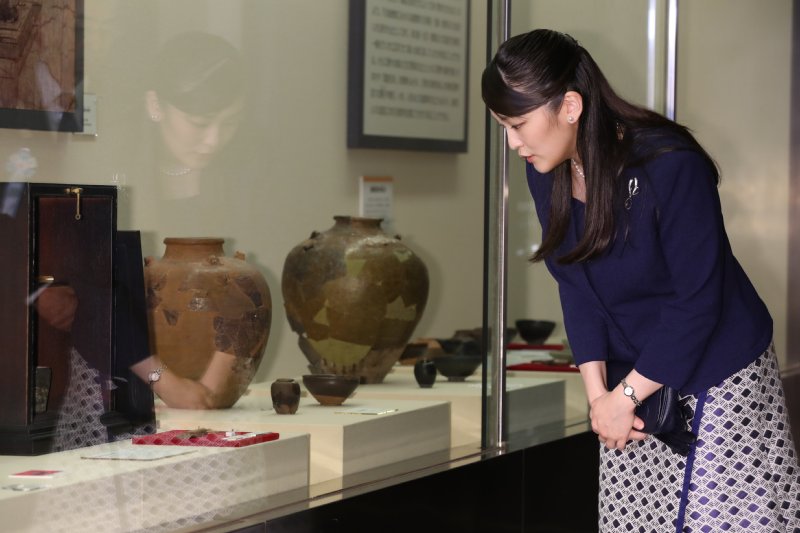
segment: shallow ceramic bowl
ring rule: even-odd
[[[543,344],[549,338],[555,327],[555,322],[546,320],[519,319],[515,323],[519,334],[528,344],[535,345]]]
[[[456,354],[452,355],[445,355],[433,359],[434,364],[438,372],[447,378],[448,381],[455,382],[463,381],[474,373],[480,365],[482,361],[482,356],[473,354]]]
[[[445,339],[436,339],[436,341],[443,351],[445,355],[456,355],[479,356],[481,352],[481,346],[479,342],[473,338],[469,337],[453,337]]]
[[[477,327],[470,329],[462,329],[456,330],[453,336],[455,338],[473,338],[478,344],[482,346],[483,338],[483,327]],[[512,327],[507,327],[505,331],[505,336],[504,340],[505,344],[509,344],[517,334],[517,330]]]
[[[416,363],[416,361],[424,356],[428,350],[429,346],[427,342],[409,342],[406,346],[400,356],[399,361],[401,364],[408,365],[412,365]]]
[[[302,377],[304,386],[309,392],[321,405],[332,406],[337,406],[342,404],[355,390],[359,383],[359,377],[329,374],[309,374]]]

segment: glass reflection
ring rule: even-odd
[[[159,178],[159,195],[174,199],[188,199],[201,195],[200,177],[204,169],[211,165],[228,144],[238,129],[245,106],[245,84],[244,67],[239,51],[221,37],[204,32],[194,31],[171,38],[155,56],[156,67],[151,81],[153,87],[145,92],[146,111],[156,130],[159,141],[155,155]]]
[[[394,227],[427,264],[431,280],[430,302],[412,338],[438,339],[481,324],[482,235],[482,107],[476,98],[470,113],[470,150],[466,155],[346,149],[347,2],[291,1],[85,1],[85,78],[83,90],[97,99],[97,136],[82,136],[12,129],[0,130],[0,156],[9,163],[7,181],[109,186],[117,193],[117,230],[137,232],[144,258],[164,255],[164,239],[172,237],[214,237],[223,239],[226,256],[241,250],[263,275],[275,296],[286,254],[315,229],[329,226],[334,215],[357,215],[357,177],[365,174],[395,177]],[[43,335],[71,337],[47,365],[52,370],[49,409],[74,403],[70,383],[87,391],[73,417],[99,420],[102,427],[69,425],[88,440],[58,447],[94,446],[47,455],[47,460],[77,460],[89,450],[115,448],[141,429],[139,419],[108,436],[107,408],[92,410],[98,399],[125,386],[141,385],[155,404],[161,431],[173,423],[184,429],[248,430],[248,423],[229,418],[248,409],[264,429],[323,409],[306,396],[295,415],[277,415],[266,392],[272,380],[309,373],[280,301],[274,301],[273,331],[250,391],[231,409],[198,409],[217,386],[208,377],[236,364],[231,353],[218,349],[220,362],[205,363],[194,378],[177,375],[154,351],[137,352],[115,373],[80,344],[100,328],[82,323],[98,293],[43,268],[32,273],[53,275],[55,284],[31,283],[19,301],[41,289],[31,310]],[[426,450],[440,463],[454,456],[478,453],[481,433],[481,369],[459,384],[459,394],[440,374],[428,398],[421,398],[411,365],[397,365],[388,376],[389,383],[360,387],[348,404],[386,406],[385,427],[362,437],[397,438],[398,443],[369,447],[348,446],[348,457],[378,459],[367,468],[321,483],[317,494],[384,475],[371,467],[400,463],[392,453],[402,446],[410,453]],[[140,471],[153,495],[166,479],[147,468],[184,461],[177,457],[165,462],[120,462],[69,468],[74,472]],[[285,464],[284,477],[311,477],[298,463],[274,458],[254,461],[250,473],[236,465],[237,481],[246,488]],[[124,502],[136,499],[137,492],[121,488],[121,478],[103,485],[106,524],[124,529]],[[470,42],[471,72],[479,72],[484,38],[483,6],[474,6]],[[196,465],[196,476],[175,486],[175,493],[202,492],[200,477],[225,475],[225,469]],[[391,424],[410,410],[405,402],[419,402],[430,415],[421,423]],[[403,383],[405,399],[388,397],[381,386]],[[49,499],[42,498],[36,519],[47,525]],[[307,33],[310,12],[326,23]],[[193,510],[206,520],[215,513],[199,504]],[[449,416],[449,402],[461,401],[457,419]],[[368,415],[337,416],[349,421],[371,419]],[[426,465],[416,456],[411,470]],[[132,325],[131,340],[143,334]],[[159,379],[150,385],[152,373],[160,369]],[[61,231],[67,222],[59,222],[51,230]],[[71,364],[74,378],[65,377]],[[243,491],[229,485],[232,495]],[[71,325],[68,309],[75,306]]]

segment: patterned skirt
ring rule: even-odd
[[[72,348],[70,358],[68,386],[61,404],[51,452],[63,451],[106,443],[110,441],[107,427],[99,421],[105,410],[103,401],[100,372],[89,365],[76,349]],[[154,433],[156,428],[151,424],[136,425],[131,433],[122,433],[115,436],[113,440],[126,440],[138,435]]]
[[[705,393],[684,397],[695,416],[692,425],[698,436],[696,447],[686,458],[674,453],[657,439],[650,437],[640,442],[629,442],[624,451],[610,450],[601,445],[600,458],[599,532],[740,532],[800,532],[800,468],[790,430],[774,347],[770,346],[757,360]]]

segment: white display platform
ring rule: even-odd
[[[124,441],[38,456],[0,456],[0,513],[3,531],[69,532],[90,531],[170,531],[224,518],[234,512],[257,512],[263,505],[263,500],[272,495],[308,487],[309,465],[309,435],[282,434],[279,440],[237,448],[135,445]],[[82,458],[110,453],[130,453],[141,449],[189,452],[181,455],[145,460]],[[12,474],[33,469],[62,471],[50,479],[10,478]]]
[[[587,420],[589,413],[589,406],[580,372],[566,372],[537,370],[533,371],[523,370],[509,370],[505,373],[507,377],[535,377],[564,379],[566,387],[565,391],[566,405],[566,416],[568,421]],[[533,362],[553,361],[547,350],[509,350],[507,356],[509,364]]]
[[[525,378],[529,377],[544,378],[555,378],[564,380],[565,386],[566,412],[567,421],[582,420],[588,419],[589,407],[582,379],[580,373],[570,372],[525,371],[515,371],[509,370],[506,375],[510,378]]]
[[[266,384],[266,394],[249,394],[243,397],[230,409],[204,411],[173,409],[160,405],[156,410],[160,430],[203,427],[220,430],[231,429],[238,431],[264,431],[306,433],[310,434],[310,483],[315,484],[412,458],[450,449],[450,405],[443,401],[426,401],[361,399],[360,388],[341,406],[322,406],[311,397],[302,398],[298,411],[292,415],[279,415],[274,411],[269,393],[269,384]],[[357,409],[397,410],[383,414],[348,414],[340,412]]]
[[[451,382],[439,374],[432,388],[419,388],[413,375],[413,366],[397,365],[381,384],[369,386],[363,393],[369,397],[391,397],[448,398],[452,404],[452,438],[454,445],[480,444],[482,431],[481,424],[482,387],[481,380],[481,368],[463,382]],[[539,377],[506,377],[506,400],[508,408],[508,430],[510,436],[535,432],[537,427],[563,424],[565,409],[564,380],[556,377],[538,378]]]
[[[481,374],[479,369],[464,382],[449,382],[440,374],[432,388],[422,388],[416,383],[411,366],[396,365],[381,384],[363,384],[358,387],[355,398],[361,401],[384,401],[407,400],[444,401],[451,403],[450,443],[453,447],[472,446],[479,450],[481,439]],[[510,434],[533,431],[537,426],[551,424],[563,424],[565,408],[564,380],[552,377],[544,378],[526,377],[512,377],[507,380],[507,399],[509,410]],[[251,384],[251,396],[269,396],[269,383]]]

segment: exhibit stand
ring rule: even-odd
[[[218,410],[191,410],[170,408],[157,404],[157,419],[160,431],[171,429],[190,429],[200,427],[219,430],[292,432],[310,434],[310,484],[340,479],[346,476],[416,457],[450,449],[450,404],[442,399],[434,401],[365,398],[358,388],[355,395],[340,406],[322,406],[309,396],[301,399],[298,411],[294,414],[276,414],[269,395],[251,393],[243,397],[230,409]]]
[[[396,365],[380,384],[360,385],[356,391],[353,399],[360,402],[421,400],[439,402],[449,402],[451,406],[450,439],[452,447],[473,446],[479,450],[481,439],[481,418],[482,390],[480,369],[463,382],[450,382],[440,374],[431,388],[421,388],[414,379],[412,366]],[[509,431],[513,434],[534,432],[537,428],[554,424],[563,427],[565,414],[565,382],[563,377],[522,376],[507,379],[506,385],[510,424]],[[257,383],[250,386],[250,395],[264,397],[269,395],[269,383]]]
[[[135,445],[129,440],[37,456],[0,456],[0,510],[3,531],[171,531],[225,519],[230,516],[260,510],[271,496],[298,490],[307,491],[309,472],[309,436],[291,433],[281,433],[277,440],[240,447],[181,446],[169,445]]]

